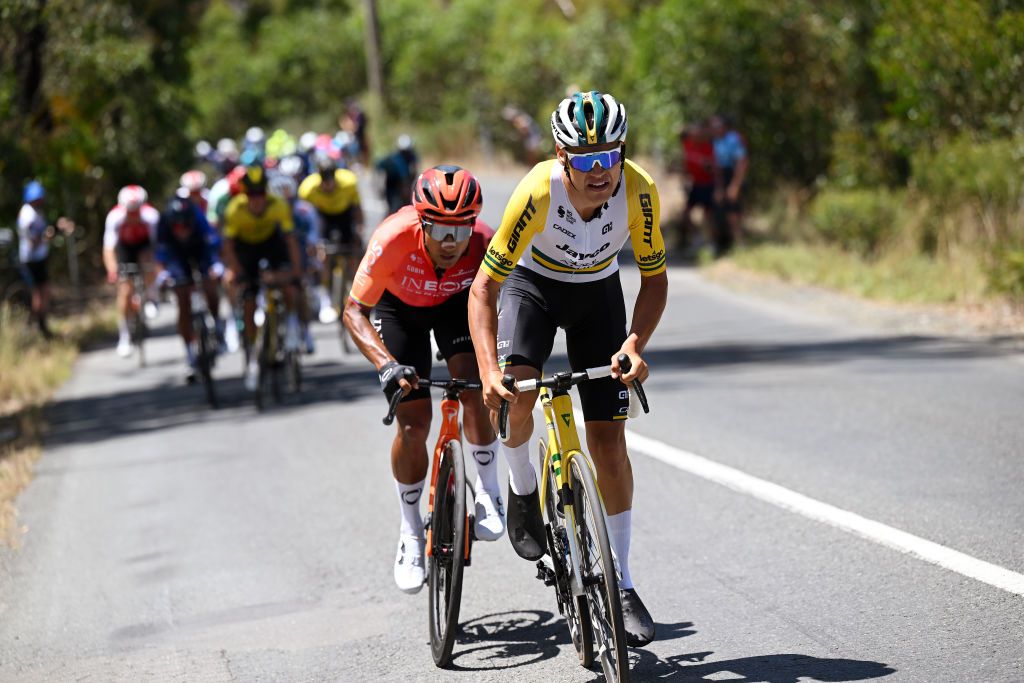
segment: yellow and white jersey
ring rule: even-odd
[[[618,272],[618,255],[628,237],[631,241],[636,262],[643,276],[653,276],[666,270],[666,252],[660,228],[660,204],[655,184],[645,170],[627,159],[619,188],[601,211],[589,221],[584,221],[570,202],[562,181],[563,169],[556,159],[537,164],[520,183],[506,207],[501,224],[490,243],[482,267],[495,281],[503,282],[517,265],[552,279],[567,282],[588,282],[602,279]]]

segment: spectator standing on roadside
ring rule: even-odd
[[[48,224],[43,214],[43,206],[45,199],[45,191],[40,181],[32,180],[26,185],[23,195],[24,203],[18,215],[19,255],[22,276],[31,290],[31,308],[33,317],[42,335],[49,340],[52,336],[47,324],[47,317],[50,300],[50,290],[48,272],[49,243],[56,231],[53,225]],[[60,217],[57,222],[57,228],[64,232],[69,232],[75,228],[74,223],[65,217]]]
[[[749,162],[745,143],[740,135],[723,115],[716,115],[710,119],[715,161],[715,188],[717,243],[717,253],[722,254],[743,242],[742,225],[742,194],[743,184],[748,171]]]
[[[388,207],[388,216],[401,208],[412,203],[412,189],[413,181],[418,174],[418,157],[414,148],[412,138],[408,135],[404,134],[398,137],[396,150],[376,163],[376,168],[384,174],[384,184],[383,191]]]
[[[359,146],[359,160],[365,166],[369,164],[370,154],[368,135],[368,120],[365,112],[355,99],[349,99],[346,105],[346,110],[339,119],[339,128],[352,134]]]
[[[540,128],[534,119],[528,113],[513,105],[508,105],[503,108],[502,117],[511,123],[520,139],[526,164],[532,167],[541,161],[541,147],[543,143],[543,135]]]
[[[680,136],[683,158],[683,166],[687,199],[684,209],[682,231],[680,246],[685,249],[691,246],[696,250],[702,246],[702,242],[712,241],[707,229],[709,216],[714,210],[715,173],[714,150],[707,122],[702,120],[684,129]],[[702,208],[701,227],[693,223],[693,210],[698,207]]]

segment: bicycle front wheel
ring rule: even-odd
[[[212,376],[212,367],[215,350],[215,342],[212,338],[211,331],[207,324],[203,314],[195,314],[193,321],[193,328],[195,336],[198,342],[197,366],[203,385],[207,401],[211,408],[217,409],[218,403]]]
[[[592,665],[594,656],[592,624],[585,596],[573,596],[570,575],[569,551],[566,533],[565,519],[558,507],[558,481],[551,462],[547,462],[547,442],[543,439],[539,439],[539,469],[542,479],[546,481],[546,493],[542,502],[548,535],[547,541],[555,578],[554,588],[559,609],[566,620],[574,647],[577,653],[581,666],[588,668]]]
[[[451,662],[451,655],[458,627],[466,542],[466,494],[465,469],[461,444],[453,440],[447,443],[440,459],[434,500],[430,518],[429,557],[428,575],[430,634],[432,656],[437,667],[446,668]]]
[[[629,681],[629,661],[616,570],[608,536],[604,506],[592,471],[582,454],[570,460],[570,486],[572,490],[575,516],[575,530],[581,555],[580,560],[583,582],[597,648],[606,681]]]

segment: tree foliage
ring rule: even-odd
[[[754,184],[769,190],[778,181],[844,189],[903,186],[917,178],[918,192],[945,186],[923,164],[977,164],[979,155],[967,153],[975,142],[1001,160],[1000,145],[1017,145],[1024,134],[1024,6],[1015,0],[865,0],[861,2],[801,0],[389,0],[378,2],[388,117],[423,130],[438,129],[464,146],[481,134],[499,143],[516,141],[501,111],[510,104],[532,114],[546,133],[548,115],[570,86],[611,92],[628,106],[631,151],[672,159],[681,127],[718,111],[731,115],[750,144]],[[133,180],[160,191],[184,168],[196,137],[239,136],[247,126],[334,121],[347,98],[367,92],[363,4],[354,0],[6,0],[0,4],[0,168],[0,211],[13,216],[23,179],[35,175],[57,189],[68,209],[98,216],[121,184]],[[1008,177],[1010,197],[1021,172]]]

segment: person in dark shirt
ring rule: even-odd
[[[384,174],[383,194],[388,206],[388,215],[392,214],[404,206],[411,204],[412,184],[418,173],[418,158],[410,136],[403,134],[397,139],[397,147],[395,151],[377,162],[376,168]]]

